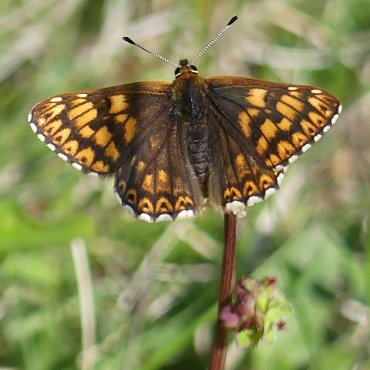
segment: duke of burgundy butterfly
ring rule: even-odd
[[[228,76],[202,78],[193,63],[236,19],[235,15],[190,64],[185,58],[177,64],[140,46],[125,36],[124,40],[176,66],[174,82],[138,82],[89,91],[57,95],[35,105],[28,117],[32,132],[61,158],[83,172],[104,177],[115,176],[115,190],[119,200],[129,211],[142,220],[153,222],[191,217],[199,213],[207,202],[239,216],[245,215],[245,209],[267,198],[278,189],[287,167],[326,133],[335,122],[341,110],[341,106],[337,98],[320,88],[309,86],[276,83],[244,77]]]

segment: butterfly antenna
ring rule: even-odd
[[[238,19],[238,16],[233,16],[229,21],[218,33],[200,52],[194,59],[190,64],[191,65],[210,47],[231,25]]]
[[[155,52],[151,51],[136,43],[133,40],[126,36],[125,35],[122,39],[130,44],[131,44],[138,47],[151,55],[152,55],[168,63],[177,67],[180,67],[179,64],[175,63],[159,54]]]

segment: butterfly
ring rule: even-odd
[[[322,89],[310,86],[277,83],[237,76],[202,78],[194,65],[183,58],[176,67],[174,82],[138,82],[88,91],[57,95],[35,105],[29,114],[28,121],[33,132],[56,154],[77,169],[86,173],[103,177],[115,176],[114,188],[120,203],[139,219],[149,222],[168,221],[177,218],[192,217],[200,213],[206,203],[222,207],[224,211],[244,216],[247,208],[267,198],[278,189],[288,165],[297,159],[300,154],[306,151],[327,132],[336,121],[341,110],[341,105],[337,98]],[[233,17],[211,43],[237,18]],[[128,42],[136,44],[130,39],[125,38]]]

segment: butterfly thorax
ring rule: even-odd
[[[209,159],[209,147],[208,143],[209,133],[209,128],[207,124],[207,88],[204,79],[199,76],[195,67],[186,65],[178,69],[176,75],[176,79],[173,84],[172,93],[172,100],[173,102],[172,111],[177,117],[179,132],[183,139],[184,146],[184,150],[186,150],[190,165],[199,182],[202,191],[204,196],[208,197]],[[179,61],[184,63],[188,61]]]

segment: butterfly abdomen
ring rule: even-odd
[[[174,104],[173,109],[179,123],[179,129],[181,133],[189,161],[189,163],[192,168],[194,174],[198,180],[203,194],[206,198],[208,195],[209,162],[209,147],[208,143],[209,131],[206,118],[207,108],[204,80],[196,74],[192,73],[184,73],[174,82],[173,97]]]
[[[195,175],[199,182],[204,196],[207,197],[208,195],[208,188],[209,166],[209,156],[208,131],[208,127],[203,124],[189,124],[185,134],[187,146],[187,152],[189,160]]]

